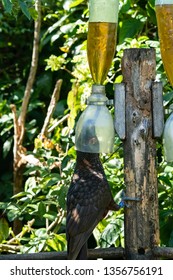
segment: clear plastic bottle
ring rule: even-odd
[[[163,141],[164,155],[167,162],[172,162],[173,160],[173,113],[172,113],[167,120],[165,124],[165,126],[163,136]]]
[[[118,12],[119,0],[89,0],[89,9],[90,13],[89,20],[88,32],[87,45],[87,49],[88,61],[90,69],[94,84],[98,84],[102,85],[105,81],[115,53],[116,46],[117,32]]]
[[[75,137],[75,145],[77,150],[85,152],[94,153],[108,153],[113,152],[114,142],[114,123],[111,115],[106,105],[108,100],[105,94],[105,86],[101,85],[93,85],[92,89],[92,93],[88,100],[88,106],[81,115],[77,123]]]
[[[173,0],[156,0],[155,3],[155,7],[157,20],[159,37],[160,43],[161,54],[164,67],[168,78],[172,86],[173,86]]]

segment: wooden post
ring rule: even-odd
[[[124,80],[126,96],[125,103],[125,113],[126,135],[124,142],[124,164],[126,191],[126,199],[127,207],[125,207],[125,251],[127,259],[155,259],[151,249],[158,245],[159,241],[158,197],[156,163],[156,141],[153,136],[152,91],[152,86],[155,79],[155,70],[156,66],[154,49],[128,49],[124,51],[124,56],[122,60],[122,71]]]

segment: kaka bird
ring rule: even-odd
[[[120,206],[115,203],[113,199],[109,185],[102,165],[98,153],[88,153],[77,151],[77,156],[76,165],[69,190],[67,196],[67,213],[66,226],[67,246],[68,260],[81,259],[87,259],[87,241],[96,226],[106,215],[109,210],[113,210],[116,211],[120,209]]]

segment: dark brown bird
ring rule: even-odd
[[[87,241],[96,226],[105,216],[110,209],[116,211],[120,209],[119,205],[114,202],[108,182],[102,165],[98,154],[94,153],[86,153],[77,151],[77,156],[76,165],[69,190],[67,196],[67,214],[66,227],[68,259],[87,259]]]

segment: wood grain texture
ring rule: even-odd
[[[152,115],[152,94],[151,92],[152,84],[155,78],[155,70],[156,66],[154,49],[128,49],[124,51],[124,56],[122,60],[122,69],[126,91],[126,138],[124,142],[124,167],[125,173],[126,195],[128,197],[142,199],[139,201],[127,201],[128,206],[125,210],[125,241],[126,259],[154,259],[152,248],[159,244],[158,199],[156,164],[156,142],[153,138]]]

